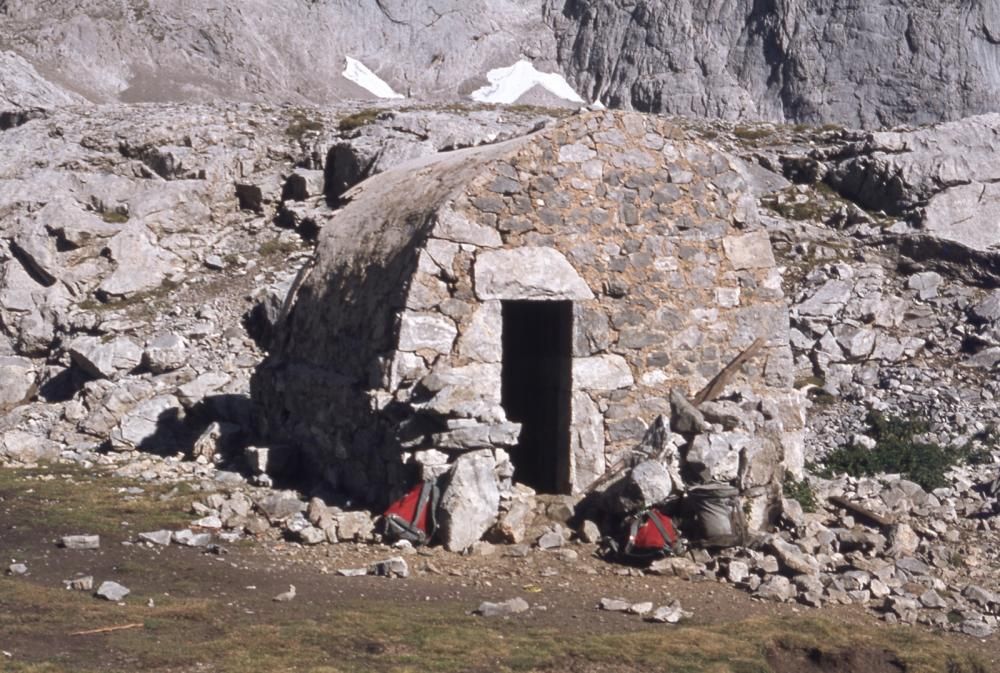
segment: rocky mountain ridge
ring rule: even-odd
[[[551,32],[541,21],[536,3],[522,0],[459,2],[441,1],[414,3],[397,0],[304,0],[232,2],[149,2],[145,0],[26,2],[12,0],[4,3],[0,25],[0,44],[50,73],[53,80],[95,102],[144,102],[238,100],[251,102],[328,103],[374,96],[342,75],[348,55],[376,71],[399,92],[431,101],[466,94],[484,82],[488,69],[511,65],[521,56],[553,66],[554,42]]]
[[[347,56],[361,61],[399,93],[418,101],[464,99],[487,82],[488,72],[525,60],[544,73],[563,73],[584,100],[637,110],[707,117],[872,127],[928,123],[995,111],[1000,95],[1000,10],[981,0],[952,5],[924,2],[902,4],[889,0],[861,5],[838,2],[659,2],[627,0],[506,0],[502,2],[305,0],[225,2],[51,0],[45,3],[9,0],[0,7],[0,49],[20,56],[44,78],[25,83],[52,106],[79,95],[93,102],[147,102],[240,100],[250,102],[327,103],[374,95],[344,74]],[[21,77],[14,68],[2,78]],[[534,94],[552,97],[537,86]]]

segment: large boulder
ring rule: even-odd
[[[107,341],[99,337],[82,336],[71,342],[68,349],[73,362],[88,374],[96,378],[115,378],[118,374],[130,371],[139,365],[143,356],[143,349],[126,337],[117,337]]]
[[[56,443],[30,433],[19,430],[0,432],[0,459],[16,463],[31,464],[41,460],[51,460],[58,457],[60,448]]]
[[[737,477],[740,464],[740,451],[752,445],[756,440],[746,433],[734,432],[721,432],[695,436],[685,455],[686,467],[704,481],[716,480],[721,481],[731,481]]]
[[[138,228],[117,233],[107,244],[108,255],[115,265],[114,271],[99,285],[98,294],[109,299],[118,299],[130,297],[136,294],[160,289],[165,283],[175,277],[180,271],[180,260],[173,254],[158,245],[155,236],[145,228]]]
[[[640,510],[662,501],[671,495],[674,489],[674,483],[666,467],[660,462],[656,460],[644,460],[631,469],[622,481],[613,491],[616,498],[614,509],[621,512],[630,512]]]
[[[439,520],[441,540],[448,551],[462,551],[479,540],[497,521],[500,501],[500,491],[496,473],[497,463],[492,451],[483,450],[461,455],[454,463],[440,502]]]
[[[0,357],[0,412],[7,410],[28,400],[37,391],[37,373],[31,360],[26,358],[16,357]]]
[[[180,335],[168,332],[157,335],[148,342],[142,354],[142,364],[152,372],[156,374],[160,374],[181,368],[188,361],[190,354],[186,340]]]
[[[184,417],[184,412],[177,398],[172,395],[160,395],[139,404],[122,417],[117,426],[111,431],[110,440],[112,449],[122,451],[138,449],[163,451],[177,448],[179,427]]]

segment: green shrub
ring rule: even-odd
[[[918,440],[914,438],[928,431],[927,422],[921,419],[892,417],[871,409],[866,418],[870,435],[877,445],[871,450],[854,443],[838,448],[826,456],[820,475],[828,478],[843,472],[852,476],[869,476],[881,473],[897,473],[929,490],[945,485],[944,473],[957,463],[965,458],[968,452],[964,448],[949,450],[939,445]]]
[[[782,485],[782,489],[784,497],[798,502],[802,507],[803,511],[808,513],[815,512],[817,508],[817,503],[815,494],[811,487],[806,479],[800,481],[796,480],[790,472],[786,472],[785,478]]]
[[[964,448],[964,460],[969,465],[976,466],[992,464],[994,461],[993,452],[1000,444],[1000,427],[992,426],[974,436]]]

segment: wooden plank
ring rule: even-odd
[[[758,337],[750,346],[738,355],[727,365],[694,397],[693,404],[696,406],[713,399],[723,392],[724,388],[743,365],[754,357],[763,347],[766,341],[763,337]]]
[[[140,628],[144,628],[144,623],[132,623],[128,624],[105,627],[89,630],[73,632],[68,635],[74,636],[89,635],[101,634],[119,631]]]
[[[840,507],[877,526],[882,527],[889,527],[894,525],[894,521],[890,519],[877,514],[858,504],[852,502],[840,496],[831,496],[827,499],[836,506]]]

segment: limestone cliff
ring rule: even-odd
[[[697,116],[816,123],[832,122],[869,127],[953,119],[996,109],[1000,91],[1000,7],[994,2],[975,0],[964,2],[877,0],[862,3],[827,0],[683,0],[672,2],[641,0],[546,0],[546,16],[557,34],[559,60],[582,96],[601,100],[610,106]]]

